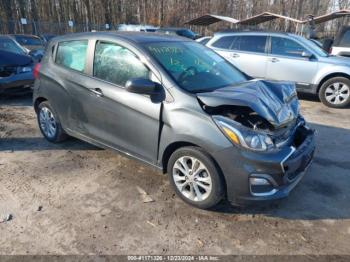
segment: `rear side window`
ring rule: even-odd
[[[237,39],[237,37],[235,36],[224,36],[220,38],[212,44],[213,47],[225,49],[230,49],[233,42],[233,41]]]
[[[271,53],[274,55],[278,55],[294,57],[302,57],[302,53],[307,50],[301,45],[294,41],[286,38],[276,37],[272,37],[271,40]]]
[[[72,41],[60,42],[58,45],[57,51],[56,58],[55,62],[60,65],[64,66],[64,67],[78,71],[83,72],[85,67],[86,57],[88,42],[87,40],[76,40]]]
[[[339,45],[345,47],[350,47],[350,32],[349,30],[345,32],[342,37],[340,41]]]
[[[198,42],[204,45],[206,45],[208,43],[211,38],[204,38],[206,39],[202,39],[202,40]]]
[[[95,50],[95,54],[93,66],[93,75],[98,78],[116,84],[120,86],[125,86],[126,82],[130,79],[135,78],[149,78],[149,71],[147,67],[138,59],[136,55],[126,48],[122,46],[113,43],[101,42],[97,42]]]
[[[243,51],[261,53],[265,53],[265,49],[267,36],[241,36],[240,43],[240,50]]]

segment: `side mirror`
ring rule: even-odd
[[[155,93],[156,89],[156,83],[148,79],[142,78],[134,78],[127,81],[125,86],[127,91],[132,93],[145,94],[146,94],[150,95]]]
[[[39,49],[35,49],[37,50],[33,50],[29,51],[28,55],[29,55],[35,59],[36,60],[40,62],[40,61],[42,58],[44,54],[44,51]]]
[[[303,51],[301,55],[302,57],[307,58],[311,58],[313,56],[312,53],[311,53],[307,51]]]

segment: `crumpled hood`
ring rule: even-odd
[[[250,108],[277,128],[297,118],[299,113],[299,104],[294,83],[288,82],[277,82],[258,80],[251,80],[237,85],[218,89],[212,92],[201,93],[197,93],[197,97],[201,102],[210,107],[215,107],[227,105],[240,106],[246,106]]]

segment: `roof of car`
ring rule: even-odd
[[[114,37],[124,39],[131,42],[138,43],[161,42],[170,41],[174,42],[179,41],[191,41],[190,39],[178,36],[169,35],[154,33],[139,32],[131,31],[114,31],[112,32],[91,32],[81,33],[69,34],[61,36],[55,38],[56,41],[70,40],[77,39],[88,38],[109,37],[113,38]]]
[[[159,28],[158,30],[168,31],[172,31],[185,30],[191,30],[187,28],[170,27],[166,28],[167,27],[163,28]]]
[[[38,38],[38,36],[29,34],[12,34],[10,35],[15,37],[18,36],[22,36],[29,37]]]
[[[294,35],[292,34],[287,32],[279,31],[260,31],[242,30],[236,30],[238,31],[231,30],[228,30],[224,31],[216,32],[215,35],[225,35],[240,34],[244,34],[259,35],[257,34],[266,35],[266,34],[273,35]]]

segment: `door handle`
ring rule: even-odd
[[[279,59],[275,58],[271,58],[270,61],[274,63],[277,62],[279,62]]]
[[[240,55],[236,53],[232,53],[231,56],[231,57],[236,58],[240,57]]]
[[[93,88],[95,89],[91,89],[89,90],[97,96],[100,97],[104,96],[103,95],[103,93],[101,89],[99,88]]]

